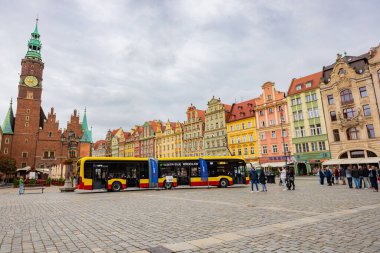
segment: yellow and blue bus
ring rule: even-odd
[[[146,158],[130,158],[108,157],[84,157],[77,161],[77,189],[88,190],[98,190],[102,189],[110,191],[118,191],[130,188],[156,188],[156,187],[168,189],[173,187],[186,186],[208,186],[227,187],[236,184],[248,184],[249,180],[245,160],[240,158],[223,156],[213,157],[203,157],[207,168],[207,178],[202,178],[201,172],[200,159],[193,157],[161,158],[155,160],[157,171],[156,180],[154,184],[150,159]]]

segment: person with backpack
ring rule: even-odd
[[[249,177],[250,177],[251,188],[251,192],[254,192],[254,184],[256,187],[256,191],[259,192],[258,183],[258,175],[257,170],[253,167],[250,171]]]
[[[266,181],[267,183],[267,178],[264,172],[262,170],[259,176],[259,181],[262,187],[262,192],[267,192]]]

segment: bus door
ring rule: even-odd
[[[126,173],[127,187],[139,187],[138,176],[137,177],[138,168],[135,166],[138,166],[138,164],[134,164],[134,166],[128,166],[126,169]]]
[[[98,189],[107,189],[107,174],[108,168],[100,165],[101,166],[94,166],[95,168],[94,167],[93,185],[93,190]]]
[[[180,185],[190,185],[190,167],[180,166],[182,167],[176,167],[176,169],[175,173],[177,176],[177,184]]]
[[[235,184],[245,184],[245,170],[244,166],[240,166],[237,164],[233,164],[233,182]]]

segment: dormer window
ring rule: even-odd
[[[309,81],[305,83],[305,87],[308,88],[310,88],[312,84],[312,81]]]
[[[296,87],[297,92],[298,91],[302,89],[302,84],[298,84]]]
[[[346,74],[346,70],[342,68],[341,68],[338,73],[340,76],[345,75]]]

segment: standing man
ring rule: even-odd
[[[346,172],[345,168],[342,167],[344,166],[340,166],[339,175],[340,173],[340,179],[342,180],[342,184],[345,185],[346,185],[346,181],[345,180],[346,176]]]
[[[328,186],[332,186],[332,178],[333,174],[330,168],[328,168],[325,173],[325,175],[327,180]]]
[[[346,170],[346,172],[345,170],[346,176],[348,183],[349,188],[353,188],[352,185],[352,174],[351,165],[349,165]]]
[[[325,176],[324,169],[320,168],[319,170],[320,184],[322,187],[324,184],[324,180]]]
[[[377,168],[374,166],[370,166],[369,174],[370,182],[371,180],[371,185],[374,190],[374,191],[378,192],[378,188],[377,175]]]
[[[258,174],[255,168],[253,167],[250,171],[250,176],[249,174],[251,186],[251,192],[254,192],[254,186],[253,188],[254,184],[256,187],[256,191],[259,192],[258,183]]]
[[[288,173],[288,190],[291,190],[292,187],[292,190],[295,190],[295,182],[294,184],[295,178],[295,174],[293,168],[289,168]]]
[[[354,179],[355,189],[359,189],[360,187],[359,172],[359,171],[355,165],[354,165],[351,173],[352,175],[353,181]]]
[[[364,165],[363,171],[362,175],[363,173],[363,188],[367,188],[367,189],[371,187],[369,180],[369,171],[366,165]]]

